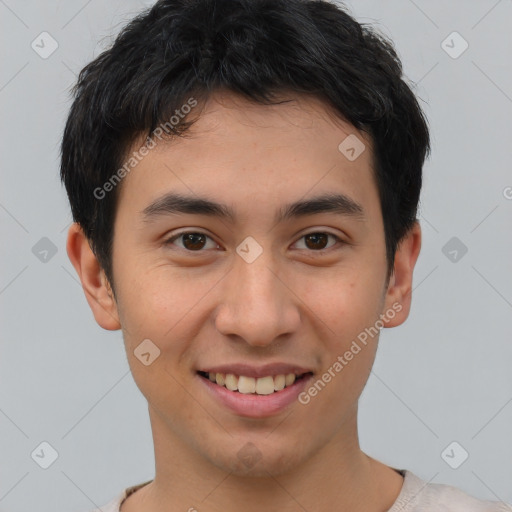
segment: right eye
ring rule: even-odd
[[[220,247],[213,240],[210,236],[204,233],[195,231],[187,231],[185,232],[181,232],[170,237],[163,243],[167,246],[170,245],[174,245],[174,240],[181,240],[183,245],[178,247],[183,250],[189,252],[205,252],[201,250],[206,246],[206,240],[208,239],[212,241],[215,247]]]

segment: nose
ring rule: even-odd
[[[300,301],[293,293],[289,275],[281,273],[282,277],[278,276],[269,251],[264,251],[252,264],[245,261],[237,255],[232,271],[225,278],[219,305],[216,309],[215,323],[217,330],[227,337],[242,339],[248,344],[255,347],[265,347],[271,345],[284,336],[292,334],[298,330],[301,322],[300,307]]]

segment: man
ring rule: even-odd
[[[67,249],[98,325],[109,330],[121,329],[133,378],[148,402],[155,449],[155,479],[127,489],[101,510],[128,512],[274,510],[282,512],[338,510],[376,512],[409,510],[500,511],[504,505],[480,501],[452,487],[426,483],[409,471],[392,468],[366,455],[359,447],[357,424],[358,402],[375,358],[380,329],[403,324],[410,310],[413,270],[421,247],[421,231],[416,216],[424,160],[429,150],[428,126],[414,96],[402,78],[401,64],[391,44],[329,2],[301,0],[162,0],[131,22],[111,47],[81,72],[63,138],[61,175],[67,189],[75,222],[69,231]]]

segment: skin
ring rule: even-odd
[[[218,92],[210,99],[187,137],[159,143],[122,182],[116,218],[113,251],[114,297],[105,276],[79,226],[75,224],[69,229],[67,249],[98,325],[108,330],[122,329],[128,359],[135,382],[147,400],[154,440],[156,472],[154,481],[131,495],[122,505],[122,512],[160,512],[176,510],[224,511],[255,510],[305,511],[340,510],[383,512],[393,506],[404,480],[396,471],[360,451],[357,429],[358,401],[373,365],[379,336],[375,336],[306,406],[294,401],[286,410],[267,418],[253,419],[234,414],[205,393],[196,371],[199,367],[241,361],[256,365],[271,362],[291,362],[313,369],[317,378],[347,351],[354,338],[398,303],[402,309],[384,323],[387,328],[402,324],[409,314],[413,271],[421,247],[421,231],[417,223],[398,247],[392,276],[387,283],[384,227],[372,165],[371,141],[362,132],[333,116],[319,99],[295,95],[291,102],[273,106],[256,105],[234,95]],[[231,205],[237,214],[235,223],[200,215],[161,215],[150,223],[143,222],[142,210],[163,193],[171,191],[201,196]],[[325,192],[340,192],[364,206],[364,220],[333,213],[323,213],[273,224],[274,213],[285,204]],[[355,134],[367,147],[355,161],[349,161],[337,148],[348,134]],[[147,367],[134,356],[135,348],[148,337],[160,348],[160,356]],[[209,236],[195,253],[178,236],[173,245],[165,241],[179,231],[200,231]],[[250,235],[264,250],[250,265],[236,253],[236,247]],[[331,233],[342,238],[344,245],[329,237],[324,244],[327,253],[315,257],[315,245],[303,237],[311,233]],[[262,456],[250,469],[236,455],[250,441]]]

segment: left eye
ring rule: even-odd
[[[306,248],[312,249],[316,252],[321,252],[330,248],[337,242],[342,242],[342,240],[337,236],[331,233],[325,232],[313,232],[302,236],[299,240],[306,239]],[[329,236],[334,239],[335,243],[328,247],[324,247],[327,242]]]
[[[212,242],[213,248],[218,247],[211,237],[201,232],[182,232],[172,237],[165,242],[167,246],[173,244],[175,240],[182,240],[182,244],[181,248],[190,252],[202,252],[201,249],[208,248],[205,242],[208,238]],[[306,249],[309,249],[315,252],[321,252],[330,248],[338,242],[343,244],[343,241],[337,236],[331,233],[325,232],[313,232],[302,236],[298,241],[305,240]],[[326,248],[326,245],[329,237],[334,238],[334,243]]]

